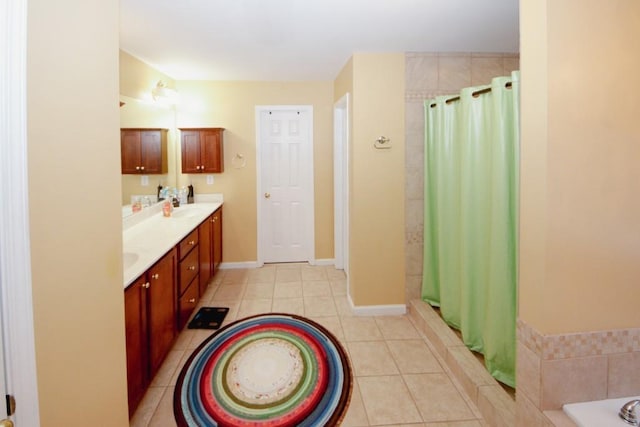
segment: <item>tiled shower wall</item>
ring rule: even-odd
[[[423,105],[424,101],[438,95],[456,94],[465,87],[489,84],[493,77],[510,75],[512,71],[519,69],[519,54],[441,53],[406,53],[405,135],[406,145],[405,178],[406,216],[405,220],[406,290],[407,306],[412,299],[420,298],[421,292],[423,248],[423,218],[424,196],[423,186],[424,168],[424,120]]]

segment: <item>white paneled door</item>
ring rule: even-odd
[[[312,108],[308,106],[301,107],[289,106],[274,106],[272,107],[257,107],[258,151],[259,160],[258,169],[258,231],[259,263],[308,261],[313,263],[313,156],[312,133]]]

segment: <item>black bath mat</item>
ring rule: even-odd
[[[188,325],[188,329],[219,329],[229,310],[227,307],[202,307],[191,320]]]

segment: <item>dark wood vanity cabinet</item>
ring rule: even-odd
[[[177,256],[175,248],[165,255],[144,274],[130,285],[125,291],[125,320],[127,355],[128,395],[130,416],[135,411],[153,377],[157,372],[169,351],[177,335],[175,319],[176,319],[176,268]]]
[[[121,158],[122,174],[164,174],[168,172],[167,151],[167,129],[140,129],[128,128],[126,129],[121,129]]]
[[[224,170],[223,135],[224,128],[180,128],[181,134],[181,169],[182,173],[222,173]]]
[[[215,275],[222,259],[222,206],[201,223],[198,229],[200,241],[200,295],[204,294],[211,278]]]
[[[199,230],[195,229],[179,243],[179,267],[178,306],[177,326],[179,331],[183,329],[196,306],[199,300],[199,272],[199,249],[200,245],[199,238]]]

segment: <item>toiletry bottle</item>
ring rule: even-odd
[[[162,189],[163,189],[162,185],[159,184],[157,190],[157,198],[159,202],[165,198],[161,195],[162,193]]]
[[[173,209],[173,207],[170,199],[166,199],[163,203],[163,216],[166,217],[170,217]]]
[[[193,185],[189,185],[188,187],[187,202],[187,203],[191,204],[194,203],[194,198]]]

